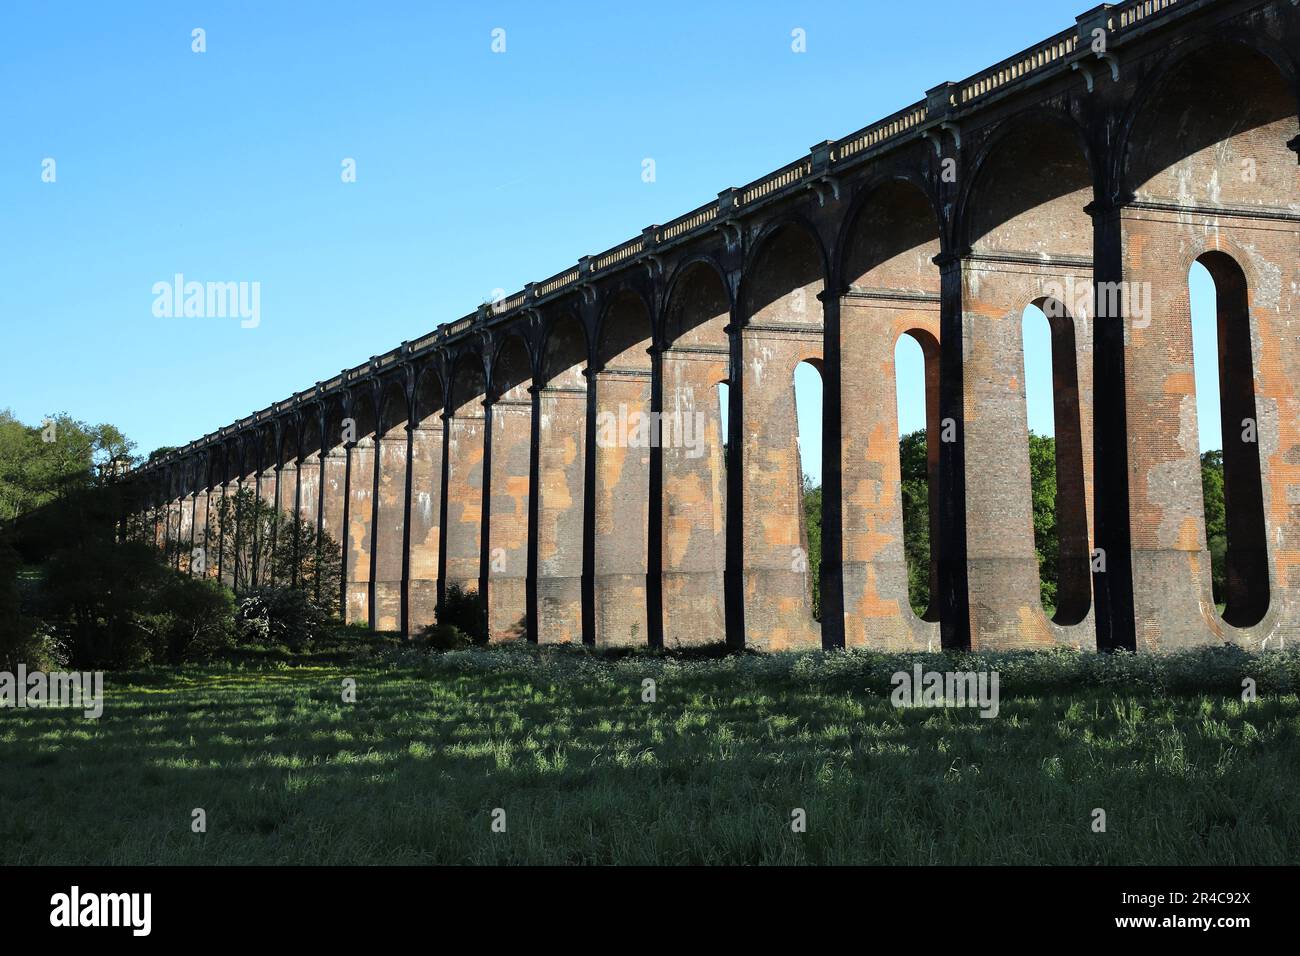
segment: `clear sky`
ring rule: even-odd
[[[182,444],[471,311],[498,288],[511,292],[635,235],[804,154],[813,143],[846,134],[913,102],[943,79],[959,80],[1068,26],[1087,4],[1060,0],[1000,0],[995,7],[956,0],[932,0],[924,5],[883,2],[590,3],[290,2],[79,2],[8,0],[0,11],[0,320],[4,326],[0,403],[31,424],[54,411],[121,426],[143,451]],[[179,273],[192,280],[260,283],[259,323],[246,329],[237,319],[156,316],[154,285]],[[804,427],[803,451],[816,480],[819,438]],[[806,53],[791,51],[795,29],[806,31]],[[193,52],[193,29],[205,30],[206,53]],[[505,30],[505,53],[491,51],[497,28]],[[655,182],[642,181],[646,158],[655,160]],[[355,162],[356,182],[341,181],[346,160]]]

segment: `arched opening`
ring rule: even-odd
[[[818,237],[801,224],[792,222],[780,225],[764,237],[748,265],[742,285],[742,423],[741,473],[728,479],[741,487],[743,524],[742,554],[745,644],[770,650],[821,645],[820,627],[814,617],[809,574],[794,374],[801,361],[822,362],[823,332],[821,295],[824,289],[825,258]]]
[[[422,368],[416,375],[413,406],[414,410],[410,450],[410,479],[408,601],[408,633],[417,633],[424,627],[434,622],[438,600],[444,432],[442,383],[435,368],[430,365]]]
[[[1022,315],[1022,342],[1034,541],[1039,570],[1040,599],[1045,613],[1059,625],[1079,624],[1091,607],[1090,556],[1081,425],[1075,319],[1058,299],[1041,299],[1027,306]]]
[[[652,331],[649,309],[639,295],[627,291],[615,295],[604,312],[597,341],[596,369],[593,381],[595,440],[592,463],[593,494],[589,524],[592,530],[590,579],[592,589],[594,640],[599,645],[645,646],[649,638],[648,600],[649,498],[651,459],[667,444],[677,444],[679,439],[653,412],[651,355]]]
[[[372,589],[371,626],[378,631],[404,631],[406,610],[403,600],[403,582],[406,526],[409,407],[403,381],[396,376],[381,384],[381,391],[376,464],[377,470],[374,509],[374,579]]]
[[[661,567],[664,646],[677,647],[722,641],[726,633],[727,483],[726,469],[730,347],[726,329],[730,320],[731,300],[720,274],[706,262],[687,265],[673,283],[665,313],[665,347],[661,355],[662,411],[686,440],[663,448],[661,462]]]
[[[1133,549],[1148,559],[1134,565],[1133,589],[1139,648],[1166,649],[1229,640],[1260,644],[1280,622],[1288,601],[1276,589],[1288,578],[1280,556],[1296,549],[1292,523],[1285,520],[1286,504],[1297,496],[1286,462],[1297,442],[1295,416],[1288,414],[1300,368],[1293,325],[1300,277],[1293,220],[1300,211],[1300,184],[1293,144],[1299,131],[1293,83],[1267,55],[1242,43],[1224,40],[1179,56],[1152,87],[1137,110],[1125,145],[1123,181],[1141,212],[1122,221],[1128,283],[1148,300],[1126,341]],[[1187,282],[1169,280],[1170,265],[1187,265]],[[1264,625],[1254,634],[1234,634],[1232,630]]]
[[[1071,119],[1037,114],[1015,124],[991,148],[966,203],[972,252],[963,266],[963,444],[968,591],[972,603],[970,644],[974,650],[1050,646],[1063,638],[1057,628],[1082,624],[1091,606],[1089,495],[1091,491],[1092,327],[1087,317],[1093,280],[1093,221],[1085,210],[1094,197],[1093,167]]]
[[[527,344],[520,334],[509,333],[501,345],[493,366],[492,398],[489,407],[491,417],[487,572],[486,577],[489,639],[495,641],[522,639],[527,635],[527,581],[529,508],[532,429],[531,358]]]
[[[906,563],[908,603],[915,616],[926,622],[938,622],[937,580],[938,428],[938,343],[935,337],[923,329],[908,329],[896,339],[894,355],[897,435],[903,550]]]
[[[1212,297],[1208,303],[1192,297],[1192,327],[1206,542],[1211,561],[1212,594],[1225,622],[1235,627],[1249,627],[1259,622],[1269,608],[1270,590],[1267,543],[1260,461],[1251,324],[1246,278],[1239,265],[1228,255],[1218,251],[1206,253],[1196,260],[1189,275],[1189,284],[1209,280]],[[1220,450],[1213,448],[1217,436]]]
[[[1239,43],[1216,43],[1185,56],[1160,82],[1136,118],[1126,157],[1126,179],[1138,199],[1175,202],[1181,205],[1229,206],[1238,208],[1296,206],[1296,155],[1286,147],[1298,132],[1295,97],[1275,65],[1264,55]]]
[[[932,647],[939,643],[938,558],[938,424],[940,272],[934,260],[940,253],[939,223],[929,197],[915,183],[892,180],[870,193],[853,219],[846,239],[843,269],[850,290],[841,300],[841,445],[845,644],[903,648]]]
[[[821,621],[820,571],[822,558],[822,459],[823,381],[820,359],[801,361],[795,368],[793,378],[797,428],[796,439],[800,463],[800,493],[802,505],[802,550],[806,557],[807,584],[813,620]]]

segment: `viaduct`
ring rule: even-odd
[[[431,622],[446,588],[458,583],[484,594],[491,639],[673,647],[722,639],[760,649],[823,647],[1020,649],[1056,646],[1157,652],[1218,643],[1276,647],[1300,634],[1300,9],[1297,0],[1146,0],[1096,6],[1068,29],[962,82],[943,82],[917,103],[664,224],[177,450],[134,473],[132,507],[152,521],[158,539],[203,545],[217,498],[244,488],[343,543],[346,619],[408,634]],[[1041,606],[1032,528],[1021,315],[1028,304],[1041,304],[1051,325],[1060,541],[1059,607],[1051,618]],[[1216,610],[1205,543],[1188,286],[1189,267],[1199,260],[1215,279],[1228,538],[1226,610]],[[934,605],[920,617],[909,607],[902,524],[894,355],[903,334],[924,349]],[[823,375],[821,622],[812,617],[792,375],[803,360]],[[643,411],[700,429],[701,442],[600,440],[608,421]],[[726,383],[725,435],[718,383]]]

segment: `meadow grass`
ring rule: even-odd
[[[1300,852],[1300,657],[1205,652],[1166,659],[1071,654],[991,655],[794,654],[686,659],[642,654],[622,656],[523,647],[426,655],[396,651],[368,660],[174,669],[107,675],[104,716],[93,722],[74,710],[0,710],[0,862],[7,864],[766,863],[897,864],[1286,864]],[[997,668],[1002,676],[1000,715],[984,720],[972,709],[897,709],[889,702],[889,675],[916,660],[929,669]],[[1259,700],[1241,701],[1241,675],[1258,680]],[[206,810],[207,833],[191,832],[193,809]],[[807,831],[791,832],[793,809],[806,811]],[[342,702],[343,680],[356,680],[356,703]],[[505,833],[491,830],[493,809],[505,809]],[[1092,832],[1095,807],[1106,812],[1106,833]],[[655,702],[642,702],[645,679],[655,681]]]

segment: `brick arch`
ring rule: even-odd
[[[539,352],[539,387],[535,390],[534,423],[536,427],[536,493],[530,501],[530,520],[536,531],[530,535],[527,584],[530,607],[530,638],[539,643],[578,643],[584,639],[583,592],[588,399],[587,367],[590,350],[589,330],[576,313],[566,309],[544,316]]]
[[[535,356],[531,341],[522,329],[516,327],[505,330],[494,350],[492,358],[490,392],[495,398],[508,397],[523,400],[531,384],[535,365]]]
[[[323,399],[321,405],[321,419],[323,423],[322,443],[325,452],[340,448],[344,445],[342,441],[343,419],[350,417],[350,403],[347,395],[336,393]]]
[[[539,379],[548,385],[563,380],[566,384],[581,386],[583,382],[582,370],[586,368],[591,349],[590,339],[587,327],[575,313],[565,310],[545,318],[539,349]]]
[[[994,253],[1034,254],[1034,243],[1049,238],[1053,253],[1090,257],[1092,253],[1092,221],[1084,209],[1098,194],[1095,164],[1084,130],[1066,113],[1045,108],[1031,108],[1002,123],[972,161],[954,223],[959,248]],[[1056,229],[1050,237],[1042,236],[1044,222],[1069,222],[1068,234]]]
[[[589,455],[586,460],[588,501],[584,524],[584,601],[589,609],[585,639],[600,645],[645,645],[650,627],[648,616],[649,495],[651,462],[659,453],[659,435],[654,416],[652,357],[654,319],[650,306],[638,290],[623,284],[606,297],[598,320],[593,368],[588,378],[588,405]]]
[[[602,368],[610,364],[626,367],[649,368],[650,360],[647,350],[653,342],[654,328],[653,311],[641,292],[624,284],[606,296],[597,322],[595,358],[596,368]]]
[[[1184,45],[1169,54],[1144,83],[1127,110],[1115,155],[1122,199],[1245,206],[1275,204],[1279,198],[1297,208],[1297,155],[1286,147],[1299,130],[1295,65],[1290,59],[1266,42],[1238,31]],[[1240,161],[1253,160],[1256,176],[1252,183],[1241,175]]]
[[[1129,490],[1128,527],[1134,553],[1133,590],[1136,649],[1175,648],[1222,640],[1257,647],[1277,634],[1295,607],[1296,531],[1284,503],[1298,494],[1289,464],[1300,447],[1295,381],[1300,380],[1291,326],[1297,309],[1296,212],[1300,210],[1300,167],[1288,142],[1296,143],[1296,62],[1264,37],[1228,29],[1176,47],[1165,55],[1140,88],[1126,113],[1116,151],[1116,176],[1124,204],[1120,229],[1127,285],[1146,297],[1145,322],[1128,322],[1125,358]],[[1222,269],[1215,275],[1220,331],[1221,414],[1255,418],[1247,412],[1230,412],[1253,403],[1258,410],[1258,442],[1244,459],[1232,445],[1242,426],[1224,430],[1225,470],[1238,476],[1237,487],[1252,497],[1250,522],[1237,525],[1250,570],[1245,579],[1268,590],[1233,600],[1222,618],[1213,611],[1202,502],[1180,490],[1199,486],[1200,454],[1191,323],[1188,271],[1192,262],[1207,257]],[[1218,207],[1232,208],[1233,215],[1215,215]]]
[[[379,380],[377,389],[378,401],[378,415],[377,420],[378,434],[382,437],[387,437],[406,427],[410,417],[411,405],[404,373],[399,372],[385,377]]]
[[[378,399],[372,381],[362,381],[348,391],[348,415],[355,423],[355,441],[359,443],[368,440],[373,440],[378,428],[379,416]]]
[[[926,648],[939,642],[937,588],[938,411],[940,306],[940,271],[933,259],[943,251],[942,224],[927,186],[912,177],[894,176],[869,183],[857,196],[838,239],[840,391],[839,411],[839,459],[844,643],[849,647],[870,645],[902,649]],[[931,554],[931,605],[923,620],[912,613],[904,536],[896,365],[897,343],[906,335],[918,342],[924,355]]]
[[[699,255],[683,261],[677,266],[667,284],[658,325],[658,339],[664,347],[682,343],[726,345],[725,327],[729,324],[734,302],[731,288],[721,267],[711,256]]]
[[[480,349],[474,346],[467,346],[456,353],[450,362],[447,410],[450,414],[464,413],[473,403],[481,402],[487,391],[488,372]]]
[[[408,633],[414,633],[434,622],[441,586],[441,530],[443,518],[444,449],[446,424],[443,418],[445,403],[445,368],[439,358],[418,363],[412,376],[409,487],[409,553],[406,580],[406,625]]]
[[[413,374],[412,397],[413,424],[418,426],[426,423],[432,416],[441,412],[444,406],[445,384],[441,371],[436,362],[425,362],[416,367]]]
[[[871,285],[901,290],[937,292],[939,272],[932,259],[942,252],[942,220],[934,198],[923,182],[911,176],[900,175],[868,184],[859,192],[844,219],[836,245],[837,275],[844,286]],[[927,281],[916,282],[922,275]]]
[[[729,328],[734,305],[731,287],[715,259],[699,255],[680,264],[669,281],[661,317],[661,412],[674,430],[691,441],[676,442],[661,449],[658,470],[658,514],[652,515],[651,556],[659,593],[651,595],[657,640],[671,648],[708,641],[712,635],[726,634],[726,578],[727,474],[724,454],[727,438],[722,427],[722,384],[731,381]]]
[[[322,426],[321,421],[322,407],[319,401],[312,401],[301,406],[298,413],[298,425],[297,432],[300,461],[308,459],[319,455],[322,450]]]
[[[805,289],[804,301],[794,309],[797,313],[812,317],[807,324],[820,324],[820,312],[815,299],[810,306],[806,300],[814,289],[819,293],[828,282],[830,261],[818,229],[801,216],[780,217],[766,225],[754,239],[743,270],[738,298],[742,306],[741,321],[748,325],[759,312],[772,306],[794,289]]]
[[[255,476],[260,464],[260,457],[261,437],[260,430],[256,428],[248,428],[239,437],[239,464],[241,480]]]
[[[824,342],[822,293],[828,286],[828,256],[819,232],[800,216],[778,218],[759,234],[747,259],[739,294],[741,322],[734,337],[733,366],[740,378],[729,391],[728,520],[728,639],[734,643],[743,635],[744,644],[760,649],[774,650],[821,645],[820,629],[813,616],[809,585],[810,563],[807,555],[794,374],[800,362],[823,359]]]
[[[530,518],[534,398],[532,394],[534,358],[526,328],[518,325],[503,332],[492,353],[484,457],[484,524],[486,563],[480,575],[480,590],[486,605],[488,637],[492,641],[517,640],[528,632],[529,607],[527,581]]]

